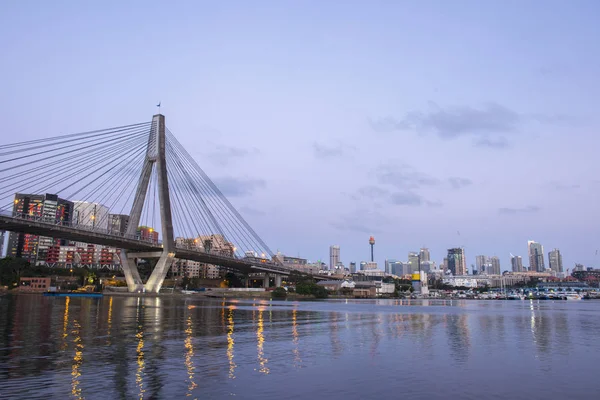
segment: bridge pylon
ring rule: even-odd
[[[132,254],[122,248],[120,252],[120,261],[127,283],[129,292],[145,292],[158,293],[175,258],[175,248],[166,158],[165,116],[161,114],[153,115],[152,125],[148,141],[145,159],[140,178],[138,182],[126,232],[127,236],[132,237],[137,233],[153,170],[156,167],[158,190],[158,196],[160,208],[160,220],[162,236],[162,251],[142,254]],[[157,263],[145,285],[143,283],[134,260],[136,256],[146,258],[158,258]]]

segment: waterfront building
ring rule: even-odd
[[[340,246],[338,245],[334,245],[330,246],[330,258],[329,269],[332,270],[334,269],[336,265],[340,262]]]
[[[511,253],[511,262],[512,272],[522,272],[524,271],[522,263],[522,257],[520,256],[513,256]]]
[[[448,250],[448,255],[447,259],[448,265],[448,270],[454,275],[466,275],[467,273],[465,253],[463,248],[452,248]]]
[[[377,270],[378,268],[377,262],[374,262],[370,261],[365,263],[364,270],[367,271]],[[361,261],[361,265],[362,267],[362,263]]]
[[[71,225],[74,206],[72,202],[62,199],[53,194],[43,194],[45,195],[16,193],[13,206],[13,214],[19,216],[56,224],[60,224]],[[7,251],[8,256],[25,259],[33,264],[40,265],[45,265],[50,251],[52,258],[56,252],[56,246],[67,244],[65,240],[23,233],[11,232],[9,236]]]
[[[531,240],[528,243],[529,268],[530,271],[545,272],[544,253],[543,247],[541,244]]]
[[[563,273],[563,269],[562,256],[559,250],[560,249],[555,249],[551,251],[550,251],[548,255],[550,269],[556,273],[557,274]]]

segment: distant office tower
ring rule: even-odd
[[[349,266],[350,273],[356,273],[356,262],[351,262],[350,261]]]
[[[330,270],[333,270],[340,260],[340,246],[336,245],[332,245],[331,247],[330,245],[330,261],[329,266]]]
[[[392,274],[392,271],[393,263],[397,261],[398,260],[390,259],[391,260],[386,259],[385,262],[385,268],[384,266],[385,273],[390,274]]]
[[[500,259],[496,256],[494,256],[490,258],[490,270],[492,270],[488,272],[488,274],[493,275],[501,275]]]
[[[559,250],[557,249],[553,249],[555,250],[550,251],[548,255],[549,259],[549,266],[551,270],[557,273],[562,273],[563,271],[562,256]]]
[[[474,264],[471,264],[472,274],[474,275],[478,275],[479,273],[478,269],[477,268]]]
[[[479,274],[481,274],[488,271],[485,270],[487,266],[490,262],[488,257],[484,255],[480,255],[476,256],[476,267]]]
[[[109,214],[109,220],[108,229],[110,233],[120,235],[124,235],[126,231],[129,220],[129,216],[121,214]]]
[[[365,261],[361,261],[360,264],[360,270],[362,271],[367,269],[366,266],[367,266],[367,262]]]
[[[522,257],[520,256],[513,256],[511,253],[511,262],[512,272],[523,272]]]
[[[431,261],[430,256],[430,252],[428,248],[421,248],[420,250],[421,262],[427,262]]]
[[[104,231],[108,231],[109,221],[109,209],[102,204],[83,201],[74,201],[73,217],[72,220],[74,224]]]
[[[72,202],[60,198],[56,195],[50,194],[41,195],[16,193],[13,208],[15,215],[57,224],[71,225],[72,220],[73,208],[74,206]],[[58,258],[58,246],[67,244],[65,240],[22,233],[11,232],[9,236],[7,255],[12,257],[23,258],[33,264],[44,264],[47,262],[56,262]]]
[[[530,271],[545,272],[544,254],[543,246],[539,243],[530,240],[528,243],[528,248],[529,264]]]
[[[445,257],[441,265],[441,270],[445,273],[448,269],[448,259],[449,258]]]
[[[5,232],[4,231],[0,231],[0,257],[3,257],[5,236]]]
[[[448,250],[448,268],[453,275],[466,275],[467,273],[465,254],[463,248],[453,248]]]
[[[408,255],[408,262],[410,266],[410,273],[414,273],[419,271],[419,263],[420,253],[416,252],[409,252]]]

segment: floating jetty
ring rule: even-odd
[[[103,297],[103,293],[99,293],[69,292],[44,292],[44,296],[63,297],[82,297],[99,298]]]

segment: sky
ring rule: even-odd
[[[543,243],[545,252],[560,248],[566,270],[578,263],[598,267],[600,178],[597,173],[600,77],[600,3],[594,0],[554,1],[443,1],[106,1],[96,4],[74,1],[33,2],[5,1],[0,16],[2,45],[0,113],[2,143],[150,121],[159,100],[168,127],[273,251],[328,262],[330,244],[340,245],[343,263],[369,259],[369,235],[376,237],[375,257],[381,268],[385,259],[407,260],[407,252],[429,247],[434,261],[440,263],[449,247],[464,246],[469,266],[479,254],[500,256],[502,270],[510,269],[510,254],[521,255],[526,266],[527,239]]]

